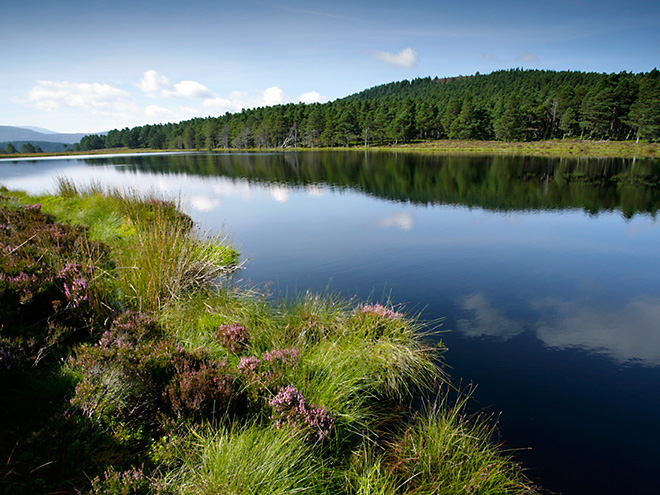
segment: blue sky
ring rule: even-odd
[[[124,1],[60,1],[4,0],[0,45],[4,47],[0,83],[0,125],[38,126],[61,132],[93,132],[159,122],[174,122],[198,116],[218,115],[250,107],[291,102],[331,101],[379,84],[418,77],[467,75],[517,67],[539,69],[608,72],[645,72],[660,66],[660,2],[643,0],[561,1],[557,2],[465,0],[461,2],[429,1],[349,1],[327,2],[288,0],[274,1]]]

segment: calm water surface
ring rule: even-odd
[[[181,198],[190,214],[207,230],[228,233],[248,261],[243,277],[255,283],[271,282],[278,291],[335,290],[362,298],[391,299],[429,320],[444,317],[441,338],[449,348],[445,358],[454,380],[477,385],[473,407],[500,414],[501,439],[529,469],[528,475],[545,487],[566,494],[660,493],[660,425],[660,280],[658,208],[660,204],[660,161],[465,158],[353,153],[329,153],[233,155],[194,154],[90,157],[0,162],[0,184],[37,193],[55,190],[55,177],[65,176],[80,184],[97,183],[158,192]]]

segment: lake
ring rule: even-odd
[[[56,190],[56,176],[68,177],[79,185],[94,183],[155,192],[180,199],[191,216],[208,232],[228,234],[247,261],[241,277],[279,293],[326,289],[362,299],[388,300],[432,323],[443,318],[439,336],[448,348],[444,360],[453,379],[466,387],[474,383],[472,408],[499,416],[500,439],[528,469],[528,475],[544,487],[564,494],[660,493],[657,471],[660,458],[660,247],[660,160],[586,160],[498,157],[461,157],[349,151],[327,152],[240,154],[189,153],[55,158],[31,160],[0,160],[0,185],[36,193]]]

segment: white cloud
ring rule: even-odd
[[[288,102],[289,98],[285,95],[282,89],[278,87],[272,87],[267,89],[263,92],[263,96],[266,106],[269,106],[281,104]]]
[[[204,85],[195,81],[184,80],[174,84],[165,76],[158,73],[154,70],[148,70],[143,75],[138,86],[142,92],[151,97],[198,98],[196,99],[212,98],[213,95],[210,89]]]
[[[130,96],[127,92],[107,84],[91,83],[74,83],[66,81],[38,81],[28,95],[27,101],[33,104],[41,110],[54,111],[64,107],[95,110],[99,111],[126,108]]]
[[[167,77],[159,74],[154,70],[147,70],[143,75],[138,86],[143,92],[151,96],[159,96],[164,94],[173,89],[173,86]]]
[[[410,48],[406,48],[395,54],[394,53],[378,51],[373,54],[374,58],[396,68],[410,68],[416,66],[419,60],[417,52]]]
[[[154,105],[150,105],[145,108],[145,114],[149,117],[155,118],[172,117],[175,113],[170,110],[160,106]]]
[[[303,93],[297,97],[299,102],[307,104],[314,103],[324,103],[329,100],[316,91],[311,91],[309,92]]]
[[[174,89],[173,96],[184,98],[208,98],[213,96],[212,92],[205,86],[197,82],[184,80],[174,85]]]

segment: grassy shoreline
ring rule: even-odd
[[[404,144],[365,147],[361,146],[330,148],[257,148],[251,149],[219,148],[207,151],[241,153],[315,151],[372,151],[376,152],[389,151],[420,152],[424,153],[454,155],[492,155],[533,156],[555,158],[660,158],[660,143],[655,143],[628,141],[597,141],[572,139],[542,141],[520,142],[442,140]],[[161,153],[204,151],[208,150],[163,150],[119,148],[89,151],[0,155],[0,159],[93,155],[106,154]]]
[[[274,494],[517,494],[538,493],[509,453],[492,442],[494,431],[487,418],[465,416],[465,397],[450,403],[448,381],[439,365],[442,348],[429,345],[419,321],[388,302],[351,301],[334,294],[301,294],[289,299],[272,300],[250,287],[236,287],[227,277],[236,269],[237,253],[221,239],[204,238],[175,204],[161,199],[96,190],[79,191],[74,184],[62,180],[57,195],[35,197],[2,189],[0,305],[0,391],[7,401],[1,413],[0,484],[4,493],[177,494],[247,493]],[[425,407],[412,407],[421,396],[429,402]]]

